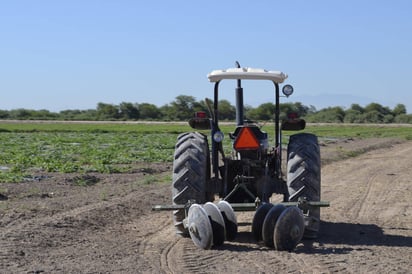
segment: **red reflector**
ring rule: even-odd
[[[196,118],[206,118],[206,112],[196,112],[195,115]]]
[[[258,149],[260,145],[254,134],[250,128],[246,127],[242,128],[236,140],[235,139],[234,148],[237,150],[251,150]]]
[[[287,115],[288,119],[294,119],[298,118],[298,113],[294,112],[289,113]]]

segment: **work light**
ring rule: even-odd
[[[224,137],[224,134],[220,131],[216,131],[213,135],[213,140],[218,143],[223,141]]]
[[[285,85],[284,87],[283,85],[282,92],[286,97],[290,97],[288,96],[292,95],[293,91],[294,91],[292,86],[290,85]]]

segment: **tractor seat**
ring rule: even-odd
[[[261,131],[259,127],[255,125],[249,125],[245,126],[238,126],[235,131],[234,133],[229,133],[229,136],[231,140],[235,140],[239,134],[240,130],[245,127],[246,127],[250,128],[255,136],[258,140],[264,140],[268,138],[267,133],[263,131]]]

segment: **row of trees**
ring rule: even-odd
[[[30,110],[26,109],[0,110],[0,119],[11,119],[26,120],[30,119],[53,120],[148,120],[179,121],[188,120],[197,111],[207,111],[207,106],[205,100],[197,101],[193,96],[179,95],[174,101],[161,107],[148,103],[137,103],[123,102],[118,105],[103,103],[98,103],[96,109],[82,110],[65,110],[58,112],[51,112],[47,110]],[[348,110],[341,107],[330,107],[319,110],[312,106],[306,106],[299,102],[295,103],[285,103],[280,105],[281,118],[285,117],[288,112],[296,112],[300,117],[304,117],[309,122],[358,123],[412,123],[412,114],[408,114],[405,105],[401,104],[396,105],[393,109],[381,105],[377,103],[372,103],[364,107],[354,103]],[[264,103],[257,107],[245,106],[244,112],[247,119],[254,120],[272,120],[275,112],[275,105],[272,103]],[[222,120],[235,120],[236,112],[235,106],[225,99],[219,102],[219,115]]]

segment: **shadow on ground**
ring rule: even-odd
[[[298,246],[296,251],[300,253],[320,253],[324,254],[329,253],[347,253],[353,250],[366,249],[370,246],[404,247],[412,247],[412,237],[408,236],[385,234],[382,228],[374,224],[367,224],[335,222],[321,222],[321,230],[318,238],[314,240],[303,239],[303,246]],[[405,230],[405,228],[392,228],[399,230]],[[333,245],[333,248],[328,246]]]
[[[307,239],[303,239],[301,244],[298,245],[295,251],[297,253],[305,253],[312,254],[316,253],[323,254],[347,254],[354,250],[364,250],[369,249],[368,246],[408,247],[412,247],[412,237],[406,236],[385,234],[382,228],[374,224],[367,224],[335,222],[321,222],[321,230],[318,238],[313,240]],[[274,251],[264,246],[263,243],[257,243],[253,238],[252,233],[248,232],[239,232],[236,238],[233,242],[226,241],[221,247],[215,248],[219,250],[228,250],[236,252],[241,252],[257,250],[264,251]],[[392,229],[405,230],[405,228],[394,228]],[[253,245],[249,244],[256,243]]]

